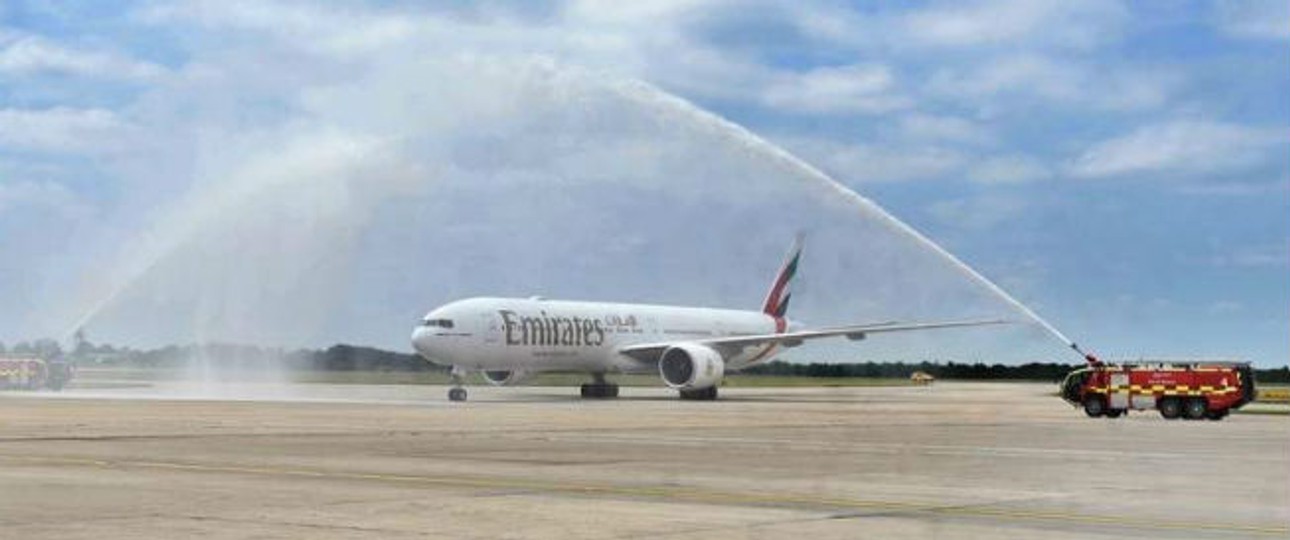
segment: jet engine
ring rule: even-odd
[[[689,343],[684,343],[669,347],[663,352],[659,364],[660,375],[669,388],[681,390],[694,390],[714,387],[722,380],[724,373],[724,360],[716,350],[704,345]]]
[[[491,384],[495,386],[505,386],[517,384],[530,378],[533,374],[524,370],[485,370],[483,373],[484,378]]]

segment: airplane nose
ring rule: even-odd
[[[429,328],[422,326],[418,326],[413,330],[411,339],[414,350],[424,357],[428,359],[430,354],[432,335]]]

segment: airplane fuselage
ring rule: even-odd
[[[632,372],[658,369],[618,352],[625,346],[646,343],[681,342],[736,336],[772,334],[786,330],[784,320],[761,312],[736,310],[655,305],[506,298],[471,298],[450,303],[431,311],[413,332],[412,341],[417,352],[432,362],[473,370]],[[766,360],[774,354],[777,345],[767,344],[750,348],[724,360],[728,368],[737,369]]]

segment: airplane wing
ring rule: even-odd
[[[686,339],[675,342],[635,344],[621,347],[618,352],[644,362],[656,362],[665,350],[679,342],[697,343],[713,347],[727,356],[747,347],[775,343],[788,347],[796,346],[807,340],[840,336],[844,336],[852,340],[863,340],[868,334],[961,327],[967,327],[1004,324],[1009,321],[999,319],[912,323],[889,322],[873,324],[844,326],[776,334],[744,335],[715,338]]]

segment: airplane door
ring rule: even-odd
[[[496,345],[499,341],[499,337],[501,333],[499,320],[491,314],[480,314],[478,322],[477,331],[481,334],[483,343],[487,345]]]

